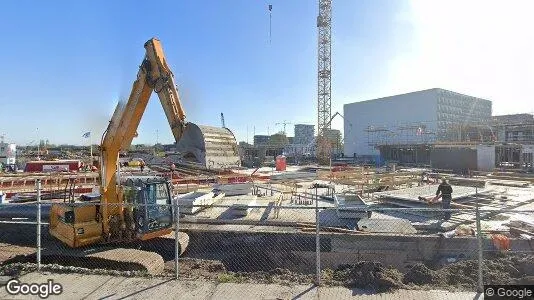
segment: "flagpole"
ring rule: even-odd
[[[93,163],[93,158],[92,143],[92,137],[90,132],[89,136],[90,144],[90,154],[91,160],[90,164],[92,167]]]

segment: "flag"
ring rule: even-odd
[[[84,139],[85,138],[89,138],[91,133],[92,132],[87,132],[83,134]]]

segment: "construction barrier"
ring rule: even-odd
[[[397,289],[425,288],[456,289],[479,291],[487,284],[527,284],[534,274],[534,250],[531,243],[534,238],[534,210],[508,209],[484,209],[483,205],[466,208],[409,208],[372,206],[345,208],[342,214],[328,197],[320,194],[317,188],[301,194],[292,189],[278,190],[264,186],[254,186],[251,193],[234,198],[232,203],[210,200],[185,202],[186,197],[178,198],[171,204],[129,205],[155,214],[172,210],[175,232],[136,244],[120,244],[120,249],[93,246],[91,251],[70,249],[50,235],[49,204],[41,199],[41,190],[36,191],[39,198],[37,202],[17,204],[9,203],[0,205],[0,276],[22,276],[29,272],[63,272],[133,277],[157,276],[190,280],[261,283],[341,285],[381,292]],[[516,216],[503,223],[501,229],[488,229],[487,225],[496,220],[504,220],[511,215]],[[187,249],[180,249],[181,233],[188,236]],[[448,213],[452,214],[450,219],[443,220]],[[77,202],[70,205],[91,205]]]

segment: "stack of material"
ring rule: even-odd
[[[298,179],[313,179],[317,177],[317,174],[309,172],[288,172],[279,174],[272,175],[271,174],[270,179],[274,181],[277,180]]]
[[[501,180],[494,180],[490,182],[492,183],[490,184],[497,185],[505,186],[518,187],[528,187],[530,183],[527,181],[519,181]]]
[[[192,191],[197,191],[195,190],[210,188],[210,185],[206,184],[200,184],[190,183],[188,184],[174,184],[174,191],[179,194],[183,194],[188,193]]]
[[[233,184],[217,184],[213,186],[213,189],[219,191],[223,193],[227,196],[231,196],[246,195],[252,192],[252,184],[250,183],[235,183]]]
[[[252,196],[251,198],[247,198],[248,203],[236,203],[232,205],[232,211],[233,215],[238,216],[247,216],[253,208],[249,207],[257,205],[256,200],[256,196]]]
[[[224,192],[216,195],[212,192],[202,192],[196,191],[198,192],[192,192],[185,194],[177,196],[178,204],[180,207],[180,212],[186,214],[193,214],[213,204],[224,196]]]
[[[481,189],[486,187],[486,180],[482,179],[468,178],[458,177],[454,177],[449,179],[449,184],[459,186],[461,186],[476,187]]]
[[[510,232],[517,235],[527,237],[534,238],[534,221],[530,220],[512,220],[506,225],[510,228]]]

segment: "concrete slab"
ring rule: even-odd
[[[435,196],[438,185],[429,185],[425,186],[415,187],[397,190],[375,193],[375,195],[385,198],[392,198],[402,200],[410,201],[421,202],[418,198],[419,196],[426,197],[431,197]],[[478,192],[479,193],[483,192],[483,190],[472,187],[463,186],[451,185],[453,189],[452,197],[453,201],[459,199],[469,197],[474,195]]]
[[[340,218],[361,219],[370,217],[370,213],[367,212],[368,205],[359,195],[355,194],[334,194],[334,200],[336,208],[337,216]]]
[[[270,179],[274,181],[278,181],[292,179],[312,179],[317,178],[317,174],[309,172],[287,172],[285,173],[275,174],[270,176]]]
[[[212,189],[218,190],[225,194],[227,196],[247,195],[247,194],[251,193],[252,189],[252,184],[250,183],[236,183],[232,184],[215,184]]]
[[[249,207],[250,206],[256,206],[257,204],[255,197],[254,198],[248,201],[248,203],[237,203],[232,205],[232,213],[236,216],[247,216],[249,213],[253,208]]]
[[[408,220],[400,219],[362,219],[358,221],[358,229],[368,232],[385,233],[393,233],[412,234],[416,234],[417,231],[414,227]]]
[[[221,199],[220,195],[216,197],[213,192],[203,192],[197,191],[195,192],[190,192],[186,194],[180,195],[177,196],[178,202],[180,206],[180,213],[189,214],[193,214],[205,207],[195,206],[196,205],[208,206],[214,203],[218,200]]]

